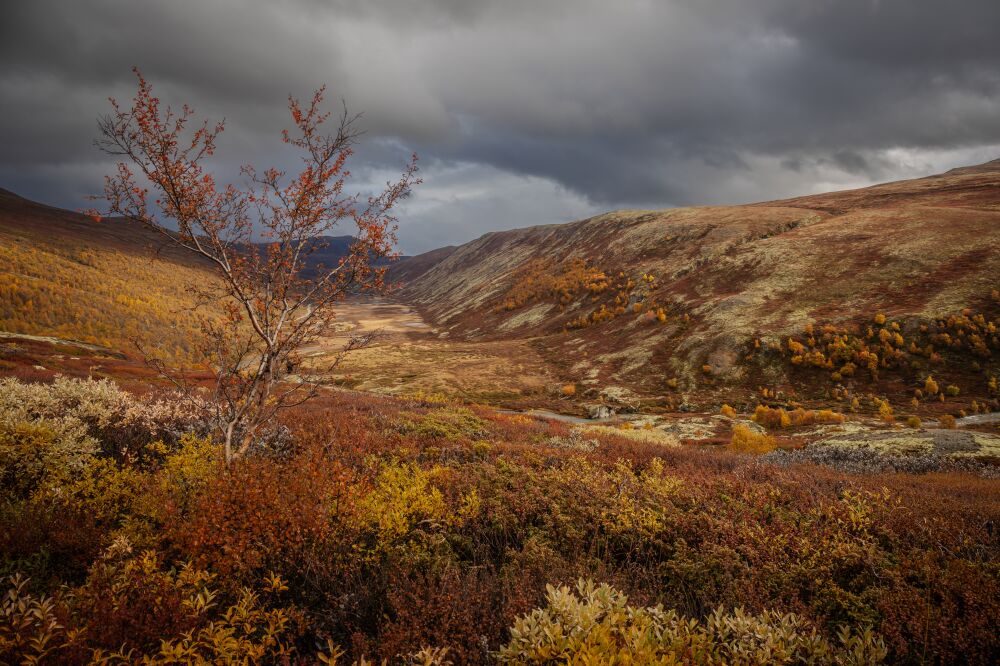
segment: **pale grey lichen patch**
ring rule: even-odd
[[[539,304],[504,320],[498,327],[500,330],[507,331],[540,323],[545,319],[545,315],[555,307],[554,304]]]

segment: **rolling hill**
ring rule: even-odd
[[[194,304],[186,286],[215,279],[206,264],[176,248],[153,231],[121,219],[107,218],[97,221],[88,216],[34,202],[0,188],[0,332],[49,336],[74,340],[134,353],[137,340],[144,348],[173,360],[191,360],[198,328],[191,310]],[[350,235],[324,238],[325,245],[314,252],[307,270],[335,264],[347,251],[353,239]]]
[[[681,208],[658,211],[618,211],[575,222],[490,233],[470,243],[417,256],[393,268],[393,276],[405,284],[398,297],[414,305],[447,337],[473,340],[529,338],[569,381],[594,394],[616,386],[616,392],[657,399],[672,406],[720,399],[751,400],[753,394],[797,397],[868,394],[905,399],[931,374],[955,385],[960,394],[995,401],[1000,318],[1000,160],[935,176],[859,189],[748,205]]]
[[[166,244],[155,233],[113,217],[96,222],[88,216],[32,202],[7,191],[0,191],[0,331],[60,337],[100,345],[123,351],[135,351],[135,341],[159,355],[182,361],[191,357],[198,329],[192,317],[184,312],[193,305],[185,285],[213,278],[205,267]]]

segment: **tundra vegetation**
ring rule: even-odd
[[[812,464],[770,465],[753,453],[771,449],[772,437],[735,422],[732,450],[669,446],[595,429],[583,447],[571,425],[435,399],[322,394],[311,404],[282,412],[283,439],[228,464],[199,411],[172,393],[127,394],[110,381],[63,379],[45,385],[0,380],[0,576],[0,661],[7,663],[388,663],[392,664],[729,663],[995,663],[1000,655],[1000,569],[996,481],[964,473],[852,475]]]

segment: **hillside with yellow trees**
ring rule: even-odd
[[[0,189],[0,331],[73,339],[129,352],[136,351],[136,341],[146,349],[175,360],[190,360],[198,327],[186,285],[213,279],[206,269],[163,244],[163,239],[139,226],[115,219],[95,220],[88,216],[45,206]]]

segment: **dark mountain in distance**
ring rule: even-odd
[[[9,231],[18,230],[39,237],[59,237],[63,243],[71,243],[74,239],[119,250],[144,254],[152,253],[167,259],[200,265],[201,261],[169,243],[157,233],[139,224],[132,223],[120,218],[109,217],[96,221],[84,214],[50,206],[24,198],[8,190],[0,188],[0,228]],[[345,256],[354,240],[353,235],[323,237],[324,246],[316,250],[310,257],[308,270],[321,265],[329,267],[335,266],[341,257]]]

